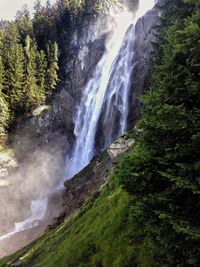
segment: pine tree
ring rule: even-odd
[[[0,55],[0,134],[4,133],[6,128],[8,127],[9,121],[9,116],[10,118],[8,104],[6,100],[6,97],[3,92],[5,80],[5,73],[2,60],[2,58]]]
[[[69,5],[70,1],[66,0],[57,0],[57,5],[59,14],[62,14],[65,10],[65,9],[69,8]]]
[[[30,36],[26,36],[25,56],[26,67],[25,84],[25,89],[26,107],[27,111],[28,111],[35,107],[38,103],[44,99],[43,88],[40,88],[37,83],[37,71],[36,67],[37,55],[37,48],[35,42],[31,40]]]
[[[15,21],[17,26],[20,37],[20,43],[24,45],[23,46],[25,45],[25,40],[27,35],[33,36],[33,28],[30,15],[29,10],[27,6],[28,5],[24,5],[21,10],[17,11],[16,17]]]
[[[47,65],[46,82],[46,90],[47,94],[52,93],[54,89],[55,89],[58,82],[58,56],[57,58],[58,51],[58,47],[57,43],[53,43],[55,44],[53,45],[48,44],[47,47]]]
[[[2,56],[0,54],[0,92],[2,92],[4,87],[5,79],[5,73],[3,64],[2,60]]]
[[[50,0],[47,0],[46,3],[46,15],[49,19],[51,16],[51,4]]]
[[[39,51],[41,52],[37,52],[36,63],[36,67],[37,71],[36,74],[37,84],[40,89],[43,93],[42,93],[45,97],[45,82],[47,66],[46,56],[43,50]]]
[[[8,101],[12,112],[12,117],[13,117],[18,114],[19,115],[24,109],[24,54],[22,45],[18,44],[11,46],[11,48],[9,52],[8,50],[7,57],[6,65],[5,78],[5,92],[8,97]]]
[[[3,39],[3,54],[6,55],[6,52],[14,45],[20,42],[20,37],[16,23],[12,22],[10,22],[4,30]]]
[[[3,89],[3,85],[5,81],[4,78],[5,80],[5,75],[3,63],[2,57],[3,55],[3,45],[2,38],[3,40],[3,35],[0,31],[0,91],[1,93]]]
[[[7,129],[9,124],[10,116],[8,105],[8,104],[5,98],[5,96],[0,90],[0,134],[1,134],[5,133],[6,129]]]
[[[41,16],[42,10],[41,0],[36,0],[34,6],[34,17],[36,18]]]

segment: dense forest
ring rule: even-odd
[[[141,98],[142,104],[142,118],[133,130],[126,134],[126,138],[133,137],[136,141],[114,169],[110,176],[107,185],[96,194],[85,202],[84,206],[62,224],[16,254],[3,260],[0,266],[10,266],[21,258],[24,266],[57,266],[140,267],[186,267],[200,267],[200,112],[200,0],[165,0],[165,4],[162,9],[161,23],[157,29],[158,41],[155,45],[155,51],[148,79],[148,86],[145,93]],[[58,80],[57,39],[48,37],[49,42],[44,44],[33,28],[40,23],[36,12],[34,19],[30,23],[30,28],[22,39],[23,27],[24,16],[14,22],[4,26],[1,32],[1,51],[10,45],[9,53],[1,53],[0,69],[1,109],[8,115],[12,114],[17,115],[18,110],[25,112],[35,106],[39,101],[43,101],[53,91]],[[11,80],[13,68],[4,68],[10,64],[10,60],[14,60],[16,68],[17,78]],[[42,66],[43,72],[38,72],[42,76],[42,80],[36,75],[35,66]],[[48,76],[49,67],[54,68],[53,77]],[[49,13],[46,8],[42,11],[43,20]],[[9,36],[9,30],[14,27],[15,31],[13,35]],[[59,12],[58,6],[50,12]],[[1,121],[1,125],[5,126],[8,121]],[[28,89],[32,93],[27,96]],[[7,118],[5,115],[1,119]]]
[[[11,128],[18,118],[28,115],[34,108],[46,101],[51,101],[51,96],[62,76],[62,58],[66,57],[67,49],[62,49],[63,43],[69,42],[74,29],[88,13],[93,14],[100,11],[103,7],[104,2],[98,0],[94,1],[78,1],[58,0],[56,4],[51,5],[49,0],[47,1],[45,6],[42,6],[40,0],[36,0],[34,7],[34,15],[32,19],[26,4],[21,10],[17,12],[15,21],[1,21],[0,24],[0,135]]]
[[[43,17],[47,19],[48,7],[44,9],[40,6],[38,1],[35,6],[35,12],[34,19],[31,20],[28,9],[25,7],[17,13],[16,18],[14,22],[3,22],[0,33],[0,107],[1,111],[0,120],[0,128],[2,132],[10,126],[15,120],[19,116],[29,112],[40,103],[44,102],[47,96],[55,89],[58,79],[58,61],[57,56],[58,50],[57,43],[47,38],[45,41],[45,45],[40,42],[36,29],[36,25]],[[40,27],[43,27],[41,23]]]

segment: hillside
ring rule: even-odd
[[[160,24],[156,26],[157,40],[153,45],[155,50],[151,62],[150,70],[145,78],[145,93],[141,98],[142,106],[141,119],[125,136],[125,140],[134,140],[128,150],[120,157],[112,161],[112,168],[108,158],[102,155],[107,170],[103,169],[103,177],[105,181],[94,185],[97,186],[85,201],[81,199],[81,206],[63,218],[45,232],[43,236],[13,255],[0,260],[0,266],[27,266],[92,267],[190,267],[200,267],[200,152],[200,57],[200,0],[165,0],[162,6],[162,14],[160,18]],[[90,168],[93,168],[94,161],[74,178],[86,180],[88,168],[90,177]],[[101,178],[102,173],[96,169],[92,173]],[[84,191],[85,183],[78,191]],[[79,151],[80,160],[84,149]],[[101,163],[98,158],[95,164]],[[103,129],[97,137],[102,135]]]

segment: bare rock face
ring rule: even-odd
[[[107,152],[105,152],[100,156],[98,156],[93,159],[90,164],[79,173],[70,180],[66,181],[65,184],[66,189],[64,195],[64,205],[63,209],[66,217],[70,215],[74,210],[81,207],[86,199],[99,189],[101,185],[105,184],[107,181],[107,176],[109,171],[112,166],[111,160]]]
[[[162,5],[160,0],[153,9],[146,14],[146,15],[139,19],[136,25],[136,35],[134,51],[135,51],[135,66],[133,71],[131,92],[130,97],[130,103],[129,124],[131,128],[140,117],[140,113],[141,105],[139,99],[139,97],[143,94],[145,85],[145,81],[149,70],[150,65],[150,61],[154,51],[153,43],[155,43],[157,39],[157,33],[156,26],[158,26],[160,22],[159,18],[161,11]]]

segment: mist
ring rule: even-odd
[[[29,150],[24,155],[23,161],[19,165],[18,167],[8,171],[8,176],[6,177],[7,185],[0,187],[0,258],[14,251],[19,247],[20,247],[31,241],[35,237],[41,234],[47,224],[51,222],[54,217],[58,215],[62,206],[62,193],[59,194],[55,192],[59,180],[63,174],[63,155],[61,150],[46,146],[45,148],[37,148],[32,154]],[[42,211],[36,207],[35,213],[37,218],[33,219],[32,226],[38,226],[39,219],[43,219],[38,229],[27,231],[31,226],[31,222],[29,227],[25,228],[26,231],[22,233],[20,228],[18,229],[21,234],[21,242],[19,242],[19,238],[14,237],[12,233],[16,232],[16,227],[19,227],[18,223],[25,221],[32,216],[33,201],[37,201],[40,201],[39,206],[41,205],[42,201],[46,200],[46,208]],[[56,203],[50,203],[50,198],[56,193]],[[27,149],[33,145],[27,138],[25,143]],[[51,212],[48,212],[48,206],[50,205]],[[15,149],[15,153],[19,152]]]

